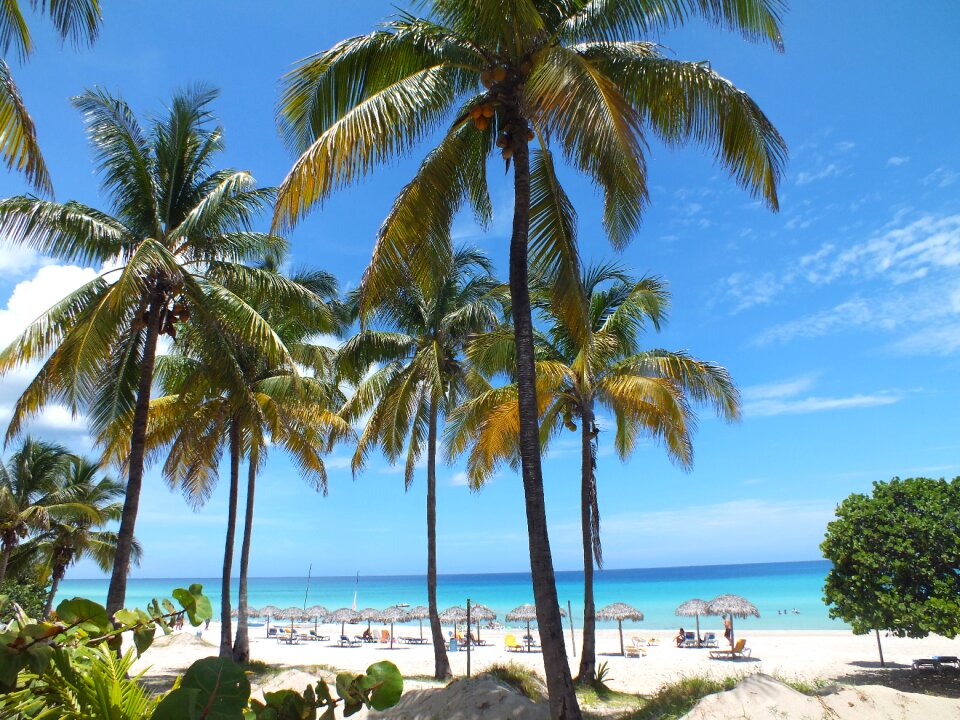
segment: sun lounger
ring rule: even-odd
[[[505,649],[512,652],[520,652],[524,650],[524,646],[517,642],[516,637],[512,634],[507,634],[504,639]]]
[[[736,659],[740,659],[751,656],[751,650],[745,646],[746,640],[742,638],[736,641],[734,648],[727,650],[716,649],[710,651],[709,656],[712,659],[732,660]]]
[[[381,629],[380,643],[385,644],[390,644],[390,632],[385,629]]]
[[[660,641],[659,638],[654,637],[647,639],[647,645],[650,647],[655,647],[660,645]]]
[[[956,656],[945,656],[937,655],[932,658],[937,661],[941,672],[948,670],[955,673],[960,672],[960,659]]]
[[[338,645],[341,647],[358,647],[362,645],[362,641],[355,639],[351,639],[345,635],[341,635]]]
[[[646,657],[646,650],[644,646],[639,643],[645,644],[644,640],[637,638],[633,638],[630,645],[625,646],[625,657]]]
[[[938,672],[940,668],[938,661],[932,658],[915,658],[912,662],[912,669],[918,672]]]
[[[645,639],[637,636],[631,637],[631,642],[634,646],[639,647],[646,647],[649,642]]]
[[[960,672],[960,659],[956,656],[933,656],[929,658],[917,658],[912,661],[912,669],[918,672],[948,672],[955,673]]]
[[[691,648],[698,647],[698,642],[696,634],[692,631],[686,631],[684,635],[684,639],[680,647],[687,648]]]
[[[703,647],[710,648],[719,648],[718,639],[715,633],[711,632],[706,632],[700,645]]]
[[[306,638],[313,641],[329,641],[331,636],[317,634],[312,628]]]

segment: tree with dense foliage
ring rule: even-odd
[[[213,169],[213,162],[223,147],[222,128],[213,125],[210,105],[217,92],[196,87],[176,94],[167,110],[145,132],[127,103],[101,90],[90,90],[74,99],[74,105],[83,113],[105,193],[111,201],[111,214],[75,202],[59,203],[22,195],[0,201],[0,234],[10,243],[26,245],[60,261],[103,267],[99,275],[51,307],[0,354],[0,373],[38,361],[42,367],[15,405],[7,437],[17,436],[25,422],[51,402],[63,403],[74,413],[87,412],[89,424],[101,440],[113,421],[130,414],[126,491],[107,603],[111,613],[123,607],[144,469],[144,446],[157,346],[163,334],[173,339],[187,324],[197,327],[211,353],[230,354],[224,331],[256,348],[273,364],[293,363],[288,350],[267,322],[240,296],[269,290],[277,304],[298,304],[310,295],[274,273],[250,266],[267,256],[284,252],[283,239],[250,229],[258,213],[273,201],[273,191],[258,189],[247,171]]]
[[[100,519],[99,513],[80,502],[75,502],[64,486],[71,457],[67,449],[60,445],[31,439],[27,436],[5,464],[0,463],[0,583],[4,580],[12,553],[17,546],[31,535],[48,529],[54,515],[79,521]]]
[[[117,547],[117,532],[103,528],[107,523],[120,520],[124,486],[107,476],[100,476],[101,465],[72,454],[67,460],[63,479],[62,492],[71,503],[85,506],[88,510],[79,518],[75,512],[51,511],[48,527],[21,548],[38,562],[42,581],[51,583],[42,616],[49,616],[59,586],[68,568],[80,559],[89,558],[106,573],[111,569]],[[137,564],[143,552],[140,545],[134,540],[131,560]]]
[[[447,131],[400,194],[379,233],[361,288],[361,317],[367,317],[410,278],[426,278],[451,252],[449,230],[453,216],[467,202],[482,223],[492,212],[487,186],[487,158],[496,150],[513,168],[514,200],[509,269],[519,397],[519,444],[533,584],[552,718],[580,718],[566,657],[545,514],[527,261],[562,293],[579,278],[573,212],[554,167],[554,147],[571,167],[586,174],[604,192],[604,228],[615,247],[622,247],[636,233],[648,198],[644,130],[649,129],[671,146],[692,140],[713,149],[719,164],[738,182],[776,209],[778,183],[787,151],[781,136],[751,98],[703,62],[681,62],[665,56],[657,43],[637,40],[698,18],[781,48],[780,0],[643,0],[426,0],[418,5],[422,16],[402,12],[370,34],[351,38],[300,62],[287,77],[279,112],[283,134],[299,157],[280,188],[274,221],[277,226],[293,225],[311,208],[389,159],[404,153],[447,122]],[[577,312],[575,293],[568,311]]]
[[[883,630],[896,636],[920,638],[932,633],[950,638],[960,635],[960,573],[960,479],[895,478],[888,482],[874,482],[872,495],[856,493],[849,496],[837,507],[835,519],[828,524],[821,550],[832,566],[826,577],[824,593],[830,616],[847,622],[856,634],[876,633],[881,662],[883,658],[879,632]]]
[[[250,658],[246,626],[247,577],[256,478],[271,443],[283,449],[294,458],[305,478],[318,490],[326,491],[327,476],[322,456],[335,441],[353,437],[352,428],[335,413],[345,400],[331,377],[334,350],[310,343],[313,336],[338,330],[340,322],[336,282],[328,273],[307,271],[286,280],[302,289],[300,301],[290,305],[273,305],[270,290],[241,297],[265,319],[289,351],[292,361],[272,365],[256,347],[250,346],[224,328],[220,330],[229,341],[229,355],[223,354],[221,346],[212,350],[205,342],[206,330],[188,326],[179,336],[174,353],[157,359],[157,380],[163,395],[152,400],[145,444],[150,459],[165,453],[163,476],[171,487],[179,488],[195,507],[207,500],[217,484],[222,456],[228,455],[229,487],[221,595],[221,657],[231,657],[238,653],[242,662]],[[234,647],[231,617],[231,582],[239,491],[239,469],[243,458],[248,459],[247,508],[241,557],[239,642]],[[120,459],[131,420],[129,413],[114,433],[119,442],[108,444],[106,455]]]
[[[612,414],[615,424],[614,447],[621,460],[626,461],[641,436],[661,441],[671,459],[685,469],[693,465],[692,433],[697,423],[692,404],[709,404],[728,421],[739,418],[739,395],[726,369],[714,363],[699,360],[685,353],[659,349],[643,350],[639,343],[647,328],[658,330],[665,319],[669,296],[661,280],[649,277],[636,280],[614,265],[599,265],[587,269],[575,291],[582,289],[582,312],[565,314],[553,303],[554,294],[545,287],[534,293],[534,305],[542,311],[535,345],[538,400],[541,406],[540,424],[543,449],[566,428],[576,433],[579,422],[581,458],[581,522],[584,569],[584,619],[578,681],[588,683],[596,680],[595,609],[593,590],[594,565],[603,567],[596,476],[600,427],[595,416],[600,407]],[[458,455],[469,447],[468,474],[472,488],[480,487],[504,461],[518,463],[517,386],[513,383],[492,388],[463,404],[451,416],[448,432],[448,452]],[[508,327],[477,337],[468,350],[468,358],[488,376],[513,376],[513,331]]]
[[[22,172],[34,188],[45,193],[52,193],[52,183],[40,150],[35,125],[23,101],[6,59],[11,50],[23,61],[33,52],[33,42],[20,0],[5,0],[0,9],[0,51],[5,56],[0,61],[0,153],[8,168]],[[97,37],[102,17],[99,0],[29,0],[30,8],[48,16],[60,38],[78,45],[92,43]]]
[[[372,320],[380,329],[365,328],[345,343],[338,354],[337,365],[340,373],[357,387],[344,409],[344,417],[355,421],[369,414],[352,461],[354,473],[361,471],[372,449],[378,446],[392,463],[406,455],[404,477],[407,490],[414,480],[416,463],[427,453],[427,490],[426,495],[428,608],[435,659],[435,678],[442,680],[452,677],[437,607],[436,470],[439,428],[451,411],[475,392],[481,379],[463,358],[464,345],[474,336],[496,326],[504,294],[487,258],[477,250],[459,248],[435,274],[418,282],[411,278],[401,291],[379,306]]]

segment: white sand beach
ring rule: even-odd
[[[807,682],[834,681],[860,685],[882,683],[878,678],[895,672],[909,684],[911,659],[936,655],[960,655],[960,639],[949,640],[941,637],[918,639],[882,637],[887,670],[880,669],[875,638],[838,631],[751,631],[746,624],[737,631],[752,651],[751,660],[735,661],[711,660],[707,649],[677,649],[671,640],[676,631],[623,628],[627,643],[631,637],[658,638],[660,645],[646,648],[646,656],[627,658],[620,656],[617,630],[598,630],[598,662],[609,663],[608,685],[613,689],[632,693],[651,694],[664,684],[689,676],[745,676],[759,673],[790,680],[802,680]],[[394,662],[406,677],[432,676],[433,654],[430,645],[396,645],[392,650],[386,645],[375,643],[349,648],[336,647],[333,642],[309,641],[288,645],[266,638],[264,627],[252,628],[251,657],[277,667],[306,668],[317,665],[359,671],[384,658]],[[204,642],[197,642],[194,629],[169,638],[160,638],[139,663],[141,668],[148,666],[147,677],[174,677],[195,659],[216,653],[220,627],[213,623],[199,634]],[[520,637],[522,630],[483,631],[481,638],[491,644],[471,651],[471,668],[474,674],[495,663],[518,662],[543,674],[542,659],[537,652],[507,652],[502,641],[508,631]],[[466,675],[467,654],[463,651],[449,654],[455,676]],[[341,626],[320,626],[320,633],[337,639]],[[417,626],[398,629],[398,635],[417,635]],[[571,654],[569,658],[572,671],[576,673],[578,660]],[[354,625],[347,634],[360,631]]]

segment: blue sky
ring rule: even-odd
[[[646,443],[625,466],[602,443],[599,471],[605,557],[609,568],[812,559],[837,501],[894,475],[960,475],[956,426],[960,362],[960,143],[956,135],[960,105],[952,70],[960,64],[960,45],[954,40],[960,8],[948,0],[926,3],[796,1],[784,20],[784,55],[697,23],[659,39],[678,59],[705,60],[757,100],[788,141],[791,159],[781,189],[781,212],[773,215],[732,184],[700,148],[669,150],[652,141],[648,161],[652,201],[639,235],[618,259],[636,274],[662,274],[674,294],[670,324],[649,345],[685,350],[728,366],[744,394],[744,421],[731,427],[704,414],[695,440],[696,466],[687,474],[671,466],[658,446]],[[298,1],[265,4],[249,0],[203,3],[106,2],[102,39],[89,51],[62,48],[38,25],[38,54],[14,71],[37,124],[59,198],[101,205],[80,118],[67,98],[95,83],[122,95],[143,115],[160,108],[175,88],[195,82],[211,83],[224,91],[216,106],[228,139],[223,164],[251,170],[263,186],[278,184],[293,161],[278,140],[273,119],[279,78],[294,60],[368,29],[392,11],[389,2],[325,3]],[[423,469],[407,494],[399,472],[378,459],[354,482],[348,469],[349,448],[339,448],[329,460],[330,496],[313,494],[277,452],[260,478],[252,575],[303,575],[311,562],[316,574],[421,574],[425,565]],[[466,489],[459,464],[439,471],[440,572],[521,571],[528,566],[520,480],[505,471],[478,495]],[[336,274],[346,288],[356,284],[391,200],[430,146],[426,145],[334,199],[291,234],[295,264],[319,266]],[[226,483],[195,513],[152,470],[145,483],[137,534],[147,550],[140,577],[213,577],[221,565]],[[64,266],[0,244],[0,341],[6,343],[26,322],[95,270]],[[558,442],[544,463],[555,566],[574,570],[580,563],[576,435]],[[492,172],[495,221],[485,233],[464,216],[454,226],[455,237],[485,249],[503,271],[512,198],[508,179]],[[581,252],[588,261],[614,258],[599,225],[599,197],[584,180],[568,173],[563,177],[579,213]],[[92,453],[84,427],[53,407],[33,429]],[[0,380],[0,412],[5,418],[26,376]],[[20,178],[0,173],[0,194],[24,192]],[[73,577],[97,574],[82,564]]]

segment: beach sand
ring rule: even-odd
[[[745,638],[754,658],[748,661],[710,660],[706,649],[677,649],[671,640],[676,630],[646,630],[624,627],[624,638],[629,644],[631,636],[660,639],[660,646],[646,648],[646,657],[626,658],[619,655],[619,637],[616,630],[598,630],[598,663],[608,662],[608,684],[613,690],[650,695],[663,685],[687,676],[709,676],[720,678],[761,673],[775,677],[808,682],[833,681],[855,684],[888,684],[895,678],[901,690],[923,691],[911,683],[920,682],[909,669],[912,658],[936,655],[960,655],[960,641],[936,637],[921,639],[882,637],[887,670],[880,669],[875,636],[857,636],[845,631],[751,631],[747,622],[737,629],[737,638]],[[267,638],[264,627],[251,628],[251,657],[277,667],[300,668],[319,666],[362,672],[372,663],[385,659],[394,662],[406,677],[433,676],[433,651],[430,645],[395,645],[394,649],[378,643],[343,649],[328,642],[304,642],[290,646]],[[219,641],[219,625],[213,622],[197,640],[194,630],[186,629],[177,635],[159,639],[138,663],[140,670],[148,665],[147,676],[160,687],[180,673],[195,659],[216,654]],[[491,644],[471,651],[472,673],[476,673],[495,663],[516,662],[544,674],[540,653],[506,652],[502,640],[507,631],[522,637],[524,630],[483,631],[481,637]],[[466,675],[467,653],[449,653],[454,675]],[[320,633],[336,638],[340,636],[340,625],[320,626]],[[397,635],[417,635],[420,631],[416,626],[397,627]],[[566,639],[571,670],[577,672],[578,659],[572,656],[568,635]],[[361,632],[361,626],[347,627],[350,636]]]

